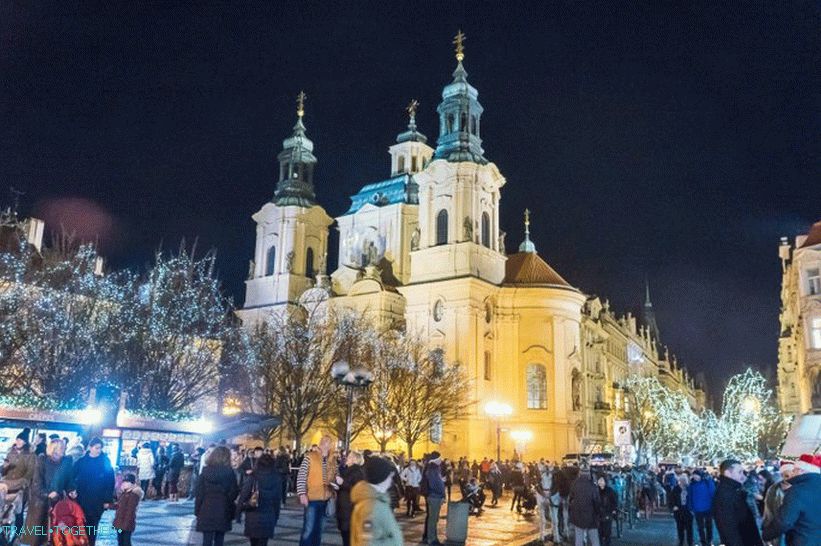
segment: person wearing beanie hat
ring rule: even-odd
[[[784,480],[790,484],[785,491],[783,501],[773,519],[762,530],[764,540],[774,540],[782,534],[786,535],[786,543],[790,546],[812,546],[821,544],[821,513],[818,509],[817,505],[821,495],[821,468],[814,465],[804,460],[800,460],[794,463],[792,470]]]
[[[23,444],[29,445],[30,443],[30,435],[31,431],[30,428],[25,427],[16,437],[17,440],[22,440]]]
[[[7,453],[2,468],[2,480],[0,484],[0,497],[4,498],[7,493],[20,493],[20,497],[23,501],[22,509],[25,509],[26,493],[34,474],[36,460],[29,443],[30,429],[25,427],[17,436],[14,443]],[[14,523],[17,527],[22,527],[24,520],[22,511],[16,515]]]
[[[354,505],[351,521],[351,546],[367,546],[375,544],[390,546],[400,546],[404,543],[401,529],[396,521],[391,506],[388,491],[392,484],[395,471],[395,466],[389,461],[379,456],[371,456],[365,461],[364,468],[366,480],[358,482],[351,491],[351,499]]]

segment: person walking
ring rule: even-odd
[[[688,492],[687,499],[688,507],[693,514],[698,532],[698,538],[701,545],[708,546],[713,543],[713,528],[712,509],[713,499],[715,492],[715,483],[710,475],[700,469],[692,473],[690,485],[688,487]]]
[[[365,478],[354,485],[351,494],[353,509],[351,520],[350,542],[351,546],[400,546],[404,545],[402,532],[394,516],[387,490],[392,486],[396,468],[392,462],[381,457],[370,457],[365,463],[364,468]]]
[[[601,496],[597,486],[593,482],[589,471],[585,466],[571,486],[569,497],[569,516],[575,539],[575,546],[584,546],[585,535],[589,540],[589,546],[600,546],[598,529],[601,510]]]
[[[351,492],[353,487],[359,482],[365,479],[364,470],[363,471],[364,458],[361,452],[355,451],[350,451],[346,459],[346,463],[340,474],[335,479],[335,484],[337,491],[336,512],[337,524],[342,540],[344,546],[349,546],[351,542],[351,519],[353,512],[353,503],[351,499]]]
[[[155,459],[153,484],[155,491],[155,499],[159,499],[164,498],[163,484],[168,467],[169,460],[164,447],[158,447]]]
[[[784,494],[783,502],[778,509],[774,519],[764,528],[764,540],[773,540],[784,533],[787,546],[816,546],[821,544],[821,510],[818,505],[821,498],[821,468],[805,461],[799,460],[794,465],[793,469],[788,478],[789,487]]]
[[[721,542],[726,546],[764,546],[756,524],[755,517],[747,502],[747,493],[742,486],[746,479],[743,467],[739,461],[734,459],[727,459],[720,464],[719,471],[719,481],[713,501],[713,513]]]
[[[491,462],[490,469],[488,474],[487,483],[492,493],[491,506],[497,506],[499,498],[501,497],[503,484],[502,483],[502,474],[496,462]]]
[[[112,527],[117,531],[117,546],[132,546],[131,537],[136,528],[136,516],[139,503],[144,496],[144,492],[140,487],[136,485],[136,477],[131,473],[124,475],[120,494],[117,500],[115,516],[112,523]]]
[[[37,456],[33,475],[29,491],[29,507],[25,522],[26,528],[31,529],[37,526],[49,527],[49,516],[50,500],[55,500],[71,488],[72,472],[72,460],[64,455],[65,445],[61,439],[49,441],[45,453]],[[47,543],[47,534],[27,533],[21,539],[21,544],[40,546]]]
[[[274,538],[275,528],[280,514],[282,489],[281,485],[282,477],[278,471],[273,457],[269,454],[262,454],[255,462],[255,467],[251,474],[246,476],[237,503],[240,509],[245,511],[245,520],[244,535],[250,539],[250,546],[267,546],[270,539]]]
[[[330,483],[335,479],[337,471],[337,460],[332,451],[333,440],[325,435],[320,441],[317,449],[306,453],[299,470],[297,480],[297,492],[300,502],[304,508],[303,525],[300,538],[300,546],[320,546],[324,519],[328,503],[334,494]]]
[[[230,450],[224,446],[215,446],[212,451],[200,475],[196,495],[194,511],[196,519],[196,531],[203,533],[203,546],[223,546],[225,533],[231,530],[233,517],[235,510],[235,501],[238,495],[239,491],[235,475],[230,463]]]
[[[149,486],[156,475],[154,471],[155,459],[150,443],[145,442],[138,451],[136,456],[141,489],[147,497],[149,490]]]
[[[282,506],[286,506],[288,487],[290,475],[290,464],[291,462],[289,454],[284,446],[280,446],[277,451],[275,458],[275,465],[277,472],[279,472],[281,476],[281,498]]]
[[[177,444],[172,444],[171,443],[167,477],[168,497],[171,502],[177,502],[179,499],[178,487],[181,474],[184,464],[184,455]]]
[[[675,519],[678,534],[679,546],[684,546],[685,538],[687,542],[687,546],[693,546],[694,542],[693,535],[693,514],[691,510],[691,503],[689,497],[689,482],[687,476],[683,474],[677,477],[678,484],[669,491],[668,503]]]
[[[422,474],[415,460],[411,458],[407,467],[403,469],[400,476],[405,489],[406,515],[411,518],[415,517],[416,512],[420,511],[419,504],[419,491],[422,478]]]
[[[434,546],[440,546],[437,527],[441,509],[445,496],[445,485],[440,466],[442,461],[440,453],[434,450],[429,456],[429,460],[424,472],[421,484],[422,494],[425,495],[426,503],[426,515],[425,530],[423,538],[424,543]]]
[[[97,538],[96,530],[103,513],[110,505],[114,499],[115,478],[114,471],[108,458],[103,453],[103,443],[100,438],[96,437],[89,442],[88,452],[73,465],[73,480],[78,502],[85,516],[85,523],[89,530],[89,546],[94,546]]]
[[[202,447],[198,447],[190,454],[190,461],[192,466],[190,482],[188,488],[188,500],[193,500],[195,496],[196,490],[201,468],[201,460],[204,455],[205,449]]]
[[[597,485],[599,489],[600,499],[601,504],[600,509],[599,535],[601,546],[610,546],[611,542],[613,521],[616,517],[618,508],[618,501],[616,493],[608,484],[607,479],[604,475],[600,475],[597,479]]]
[[[561,520],[561,513],[563,501],[560,491],[562,483],[563,476],[560,468],[553,468],[552,475],[551,486],[549,492],[550,509],[549,513],[553,537],[554,544],[561,544],[562,540],[562,534],[563,526]]]

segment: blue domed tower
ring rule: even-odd
[[[483,108],[478,101],[478,91],[467,82],[467,73],[463,65],[465,36],[460,30],[455,38],[457,66],[453,74],[453,81],[444,87],[442,94],[442,101],[437,109],[440,121],[440,132],[434,157],[454,162],[469,161],[481,164],[487,163],[481,144],[480,131],[480,120]]]
[[[275,204],[281,206],[295,205],[305,207],[310,207],[316,205],[316,200],[313,183],[313,172],[317,159],[313,154],[314,143],[306,136],[305,127],[303,123],[305,94],[301,92],[298,98],[297,122],[293,128],[293,134],[283,141],[283,149],[277,156],[280,165],[279,174],[279,179],[274,199]]]

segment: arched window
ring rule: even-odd
[[[405,157],[401,155],[398,159],[398,172],[401,173],[405,171]]]
[[[273,244],[267,251],[265,266],[265,275],[269,276],[274,274],[275,268],[276,248]]]
[[[492,247],[491,246],[490,229],[490,220],[489,216],[487,212],[482,212],[481,231],[481,241],[482,245],[488,248]]]
[[[547,380],[545,367],[540,364],[529,364],[526,371],[527,393],[527,409],[547,409]]]
[[[309,247],[306,254],[306,263],[305,272],[306,276],[310,278],[314,277],[315,272],[314,271],[314,254],[313,249]]]
[[[413,155],[411,159],[411,172],[416,172],[417,170],[418,163],[417,162],[417,156]]]
[[[491,380],[491,367],[492,363],[491,360],[491,354],[489,350],[484,353],[484,380]]]
[[[468,132],[468,116],[466,112],[461,112],[460,119],[460,125],[459,130],[462,132]]]
[[[474,114],[474,116],[471,116],[471,123],[470,130],[471,134],[476,135],[477,133],[477,118]]]
[[[448,114],[446,118],[446,132],[448,133],[452,133],[454,129],[453,124],[454,126],[454,115],[452,114]]]
[[[447,244],[448,240],[448,214],[447,210],[443,209],[437,213],[436,220],[436,245],[440,245]]]

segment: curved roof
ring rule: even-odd
[[[505,277],[502,284],[525,285],[548,285],[569,288],[574,288],[540,257],[534,252],[519,252],[512,255],[508,256],[505,267]]]
[[[800,248],[805,248],[816,245],[821,244],[821,221],[820,221],[813,224],[805,240]]]

